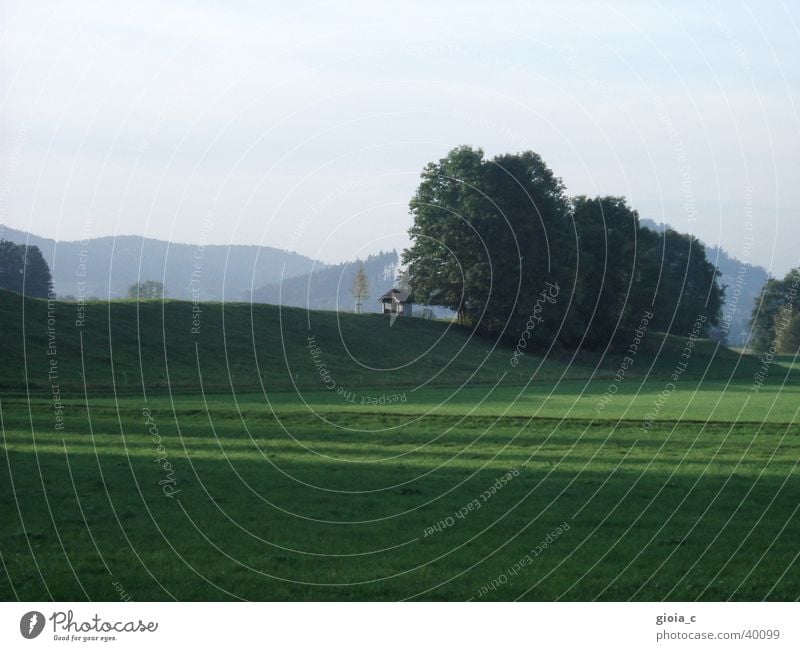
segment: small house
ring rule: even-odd
[[[382,313],[399,316],[412,316],[412,310],[413,300],[411,296],[402,290],[393,288],[380,297],[381,309]]]

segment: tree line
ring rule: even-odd
[[[790,270],[783,279],[770,279],[765,283],[760,296],[753,309],[751,320],[751,347],[757,352],[797,354],[800,349],[800,299],[797,294],[800,290],[800,267]]]
[[[458,314],[460,320],[486,335],[515,341],[523,332],[531,345],[600,348],[631,335],[646,313],[653,313],[649,328],[686,337],[700,316],[711,329],[719,323],[724,290],[701,242],[694,237],[671,230],[657,232],[640,227],[638,214],[622,197],[569,197],[562,182],[534,151],[502,155],[487,159],[481,149],[462,145],[424,168],[419,186],[409,205],[414,222],[409,232],[412,244],[403,254],[416,301],[449,307]]]
[[[638,214],[622,197],[568,197],[563,184],[536,153],[529,151],[486,158],[482,150],[462,145],[424,168],[419,186],[410,203],[412,246],[401,255],[406,266],[401,283],[417,302],[448,307],[479,333],[515,341],[524,333],[530,345],[597,348],[622,342],[637,330],[644,314],[651,314],[648,329],[686,336],[702,316],[708,335],[719,335],[724,290],[701,242],[690,235],[641,227]],[[796,353],[800,345],[800,268],[793,269],[782,279],[768,279],[752,311],[750,345],[757,352]],[[38,247],[0,240],[0,288],[39,298],[47,297],[52,285],[50,270]],[[383,254],[368,258],[365,266],[349,265],[355,303],[362,304],[384,266]],[[128,298],[164,298],[167,292],[159,281],[143,281],[128,287]],[[342,285],[341,270],[331,267],[329,275]]]
[[[38,246],[32,245],[18,244],[5,240],[0,240],[0,289],[4,289],[35,298],[46,298],[50,296],[52,285],[51,271]],[[163,282],[148,280],[133,284],[128,289],[128,298],[140,299],[163,298],[167,295]],[[59,296],[60,300],[75,300],[74,296]]]

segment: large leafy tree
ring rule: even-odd
[[[475,271],[476,266],[489,262],[480,252],[480,237],[472,224],[488,212],[490,204],[484,193],[482,175],[484,167],[483,152],[465,146],[450,152],[447,157],[425,167],[421,176],[421,182],[409,205],[414,221],[409,232],[414,245],[403,253],[403,262],[407,264],[409,275],[414,278],[414,288],[417,300],[424,303],[445,306],[457,312],[462,320],[475,313],[475,308],[479,306],[483,283]],[[473,287],[467,287],[477,280],[481,287]]]
[[[569,206],[563,186],[538,155],[532,152],[499,156],[486,161],[482,150],[464,146],[453,150],[444,158],[425,167],[420,185],[410,205],[413,222],[410,232],[412,247],[404,252],[403,259],[414,282],[415,297],[419,302],[445,306],[457,312],[460,318],[485,333],[518,335],[517,330],[529,317],[538,293],[547,282],[564,282],[570,279],[570,248],[568,243]],[[549,322],[551,336],[561,321],[559,312],[553,307]]]
[[[37,246],[20,245],[6,241],[0,241],[0,287],[26,295],[41,298],[47,297],[51,283],[51,274],[48,266]]]
[[[570,326],[568,334],[574,338],[579,337],[585,347],[596,348],[612,343],[616,333],[629,333],[641,319],[642,309],[639,285],[635,284],[639,227],[638,214],[628,206],[624,198],[611,196],[590,198],[585,196],[573,198],[573,221],[576,234],[576,272],[577,280],[574,298],[568,318]]]
[[[563,339],[568,336],[570,325],[564,318],[575,283],[575,238],[570,216],[570,205],[563,184],[535,152],[526,152],[497,156],[489,164],[489,185],[495,205],[506,227],[501,231],[504,238],[491,247],[498,271],[494,304],[509,312],[510,337],[515,339],[533,323],[530,319],[534,313],[541,316],[531,334],[535,344],[547,344],[559,337]],[[552,286],[559,287],[557,299],[542,306],[542,292],[553,295]]]
[[[687,336],[700,316],[707,327],[718,323],[724,294],[715,268],[707,259],[704,246],[696,238],[670,230],[660,233],[640,227],[637,213],[621,197],[578,197],[569,202],[562,184],[537,154],[529,151],[486,159],[482,150],[464,146],[452,150],[445,158],[427,165],[410,206],[413,222],[410,232],[413,246],[403,253],[418,301],[453,308],[462,320],[485,333],[540,345],[556,341],[564,346],[599,348],[619,340],[615,333],[627,340],[646,311],[656,313],[650,328]],[[541,292],[549,287],[546,307]]]

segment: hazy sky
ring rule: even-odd
[[[253,243],[288,248],[329,263],[407,244],[408,204],[423,166],[459,144],[480,145],[489,155],[526,149],[537,151],[574,194],[624,194],[641,215],[670,224],[781,274],[800,263],[800,36],[798,3],[780,2],[409,2],[85,2],[46,3],[26,0],[2,3],[0,89],[0,223],[59,239],[134,233],[182,242]],[[750,249],[746,239],[749,229],[756,240]]]

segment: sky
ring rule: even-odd
[[[562,178],[570,195],[623,195],[642,217],[663,221],[779,276],[800,263],[800,7],[791,2],[400,2],[87,2],[0,2],[0,224],[65,241],[107,235],[137,234],[180,242],[259,244],[284,248],[331,263],[408,245],[409,203],[424,165],[462,144],[480,146],[488,155],[533,149]]]

